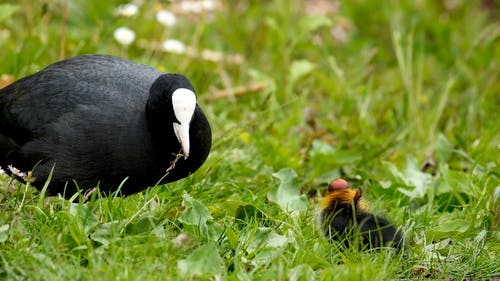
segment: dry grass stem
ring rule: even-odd
[[[208,100],[212,100],[242,96],[247,94],[256,93],[263,90],[267,88],[267,84],[263,82],[253,82],[253,83],[246,85],[223,89],[219,89],[212,87],[209,89],[210,95],[204,97]]]

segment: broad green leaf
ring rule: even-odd
[[[250,253],[259,249],[266,247],[277,248],[284,247],[288,243],[288,239],[284,236],[277,234],[274,229],[267,227],[259,227],[255,233],[250,237],[251,240],[246,249],[247,252]]]
[[[423,197],[425,194],[427,189],[431,188],[431,184],[432,176],[429,174],[422,172],[415,158],[409,157],[407,160],[407,164],[405,168],[404,173],[405,179],[404,177],[405,183],[409,186],[414,186],[413,194],[419,197]]]
[[[307,280],[314,280],[314,275],[315,277],[314,271],[310,265],[306,264],[301,264],[291,269],[288,276],[288,280],[292,281]]]
[[[220,277],[222,274],[222,269],[223,263],[221,258],[219,255],[217,247],[211,243],[209,243],[199,247],[190,254],[186,259],[178,261],[177,266],[179,274],[186,280],[191,279],[195,277],[210,276],[216,276]]]
[[[34,253],[32,256],[43,266],[50,269],[55,271],[58,268],[54,263],[50,257],[42,253]]]
[[[205,234],[208,241],[212,241],[216,243],[224,233],[225,229],[225,227],[218,223],[211,220],[207,222],[207,226]]]
[[[467,231],[471,224],[471,221],[463,219],[452,219],[454,220],[449,220],[438,225],[433,229],[433,231],[440,232],[456,232],[463,233]]]
[[[294,85],[296,81],[302,77],[308,74],[314,69],[315,65],[309,61],[305,60],[297,60],[292,63],[290,70],[290,84]]]
[[[114,220],[116,221],[112,221],[97,225],[96,227],[90,235],[90,239],[104,245],[107,245],[114,240],[119,239],[120,235],[119,233],[123,226],[124,222],[122,221]]]
[[[431,175],[421,171],[416,159],[408,156],[406,165],[404,171],[399,171],[394,164],[388,162],[384,163],[393,178],[394,183],[398,183],[403,186],[398,189],[400,192],[411,198],[422,198],[429,192],[433,192],[433,188],[435,184]]]
[[[253,264],[258,265],[268,264],[272,259],[280,255],[286,246],[289,242],[289,238],[285,236],[276,233],[273,229],[265,227],[259,227],[256,232],[246,240],[250,240],[246,249],[245,249],[251,259]]]
[[[194,225],[205,226],[208,220],[212,219],[209,209],[200,201],[193,199],[189,194],[185,193],[183,196],[184,201],[184,205],[186,208],[184,212],[179,216],[179,221],[185,224]]]
[[[238,194],[234,194],[225,200],[217,203],[209,207],[211,214],[214,218],[218,218],[230,216],[234,216],[239,219],[241,219],[241,211],[248,211],[247,214],[252,213],[251,208],[257,209],[257,207],[250,203],[242,200]],[[262,212],[259,210],[255,210],[255,212]]]
[[[328,182],[340,176],[340,167],[348,168],[346,166],[358,163],[362,159],[362,155],[359,151],[347,150],[340,150],[326,142],[318,140],[314,140],[310,151],[309,152],[309,162],[314,164],[308,169],[308,174],[314,177],[319,182]]]
[[[458,219],[452,216],[443,216],[439,221],[439,222],[436,226],[426,233],[426,235],[428,238],[436,240],[445,237],[449,237],[450,234],[455,233],[465,233],[470,227],[472,222],[468,220],[462,219]]]
[[[436,146],[436,152],[437,160],[442,163],[446,163],[449,159],[451,154],[453,151],[453,147],[451,143],[449,141],[443,134],[439,134]]]
[[[300,194],[300,187],[297,178],[296,172],[292,169],[288,168],[284,168],[277,172],[278,173],[273,173],[273,176],[279,179],[281,182],[277,188],[273,188],[267,195],[268,199],[280,205],[283,210],[292,212],[296,211],[305,210],[307,207],[307,200],[305,195]]]
[[[84,229],[85,233],[86,233],[95,227],[99,224],[99,222],[94,215],[89,207],[84,204],[78,203],[70,203],[69,206],[69,213],[77,218],[84,223]]]
[[[131,222],[126,225],[124,231],[127,235],[131,235],[148,234],[152,232],[155,228],[159,222],[158,219],[148,215],[140,218]]]
[[[440,172],[442,181],[448,186],[448,190],[455,192],[459,192],[463,193],[470,194],[470,189],[468,184],[467,175],[462,171],[450,170],[446,164],[442,164],[440,168]]]

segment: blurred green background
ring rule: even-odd
[[[0,6],[0,87],[64,58],[90,53],[111,54],[189,77],[197,91],[199,102],[210,120],[214,136],[213,150],[204,166],[189,178],[128,197],[94,198],[85,205],[80,198],[70,201],[47,197],[0,174],[0,278],[10,280],[92,280],[98,275],[104,280],[226,279],[233,280],[330,280],[405,279],[498,280],[500,240],[498,218],[500,199],[500,113],[500,3],[494,0],[392,1],[361,0],[349,1],[303,0],[251,1],[22,1],[3,1]],[[406,233],[408,248],[403,254],[343,251],[323,238],[315,217],[327,182],[339,176],[362,188],[372,211],[388,218]]]

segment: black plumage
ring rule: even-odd
[[[71,196],[77,189],[88,190],[98,185],[102,191],[110,192],[116,190],[122,181],[127,178],[121,190],[122,194],[132,194],[154,185],[162,178],[162,183],[175,181],[185,177],[199,168],[207,158],[211,147],[211,128],[203,111],[196,103],[193,86],[184,76],[177,74],[165,74],[153,68],[116,57],[104,55],[84,55],[55,63],[32,75],[21,79],[0,90],[0,167],[11,165],[23,171],[33,170],[34,186],[41,189],[53,167],[54,171],[48,190],[50,194],[64,193],[66,197]],[[188,118],[189,143],[185,146],[180,145],[181,140],[173,127],[181,123],[176,113]],[[182,88],[176,95],[183,101],[186,95],[189,105],[192,91],[194,112],[184,109],[187,113],[178,113],[184,102],[174,110],[173,93]],[[188,157],[177,157],[180,152]]]
[[[327,195],[324,200],[324,208],[320,214],[320,222],[326,237],[332,241],[342,241],[347,248],[356,245],[366,248],[379,248],[388,246],[400,249],[403,243],[403,238],[401,234],[388,220],[365,211],[360,201],[361,197],[361,189],[349,189],[347,183],[343,179],[338,179],[330,183]]]

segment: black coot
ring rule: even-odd
[[[102,191],[111,192],[116,190],[122,181],[127,178],[121,190],[124,195],[135,193],[155,184],[162,178],[162,183],[175,181],[188,176],[202,165],[208,156],[211,146],[211,128],[202,110],[197,104],[193,87],[184,76],[177,74],[165,74],[153,68],[116,57],[104,55],[84,55],[55,63],[32,75],[19,80],[0,90],[0,165],[5,171],[9,164],[22,171],[32,170],[35,178],[33,185],[41,189],[54,166],[53,176],[48,188],[49,195],[60,193],[69,198],[78,189],[85,191],[98,185]]]
[[[336,179],[329,184],[327,193],[324,199],[324,208],[320,214],[320,222],[326,237],[332,241],[343,241],[346,247],[356,245],[368,248],[379,248],[389,246],[399,250],[403,247],[403,236],[390,222],[383,218],[372,214],[363,209],[366,207],[360,204],[361,194],[361,189],[350,189],[347,181],[340,179]]]

